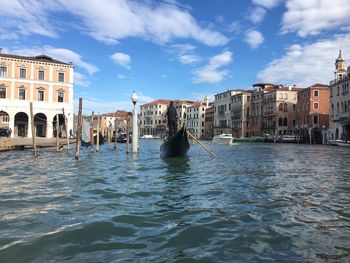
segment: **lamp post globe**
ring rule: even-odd
[[[136,103],[138,98],[137,94],[134,92],[136,91],[134,91],[131,97],[131,99],[134,105],[134,107]]]

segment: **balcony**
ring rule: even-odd
[[[220,115],[224,115],[225,113],[225,111],[223,110],[218,110],[218,114]]]

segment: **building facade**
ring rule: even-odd
[[[257,83],[253,85],[253,92],[251,100],[251,113],[249,118],[248,131],[248,136],[264,136],[263,130],[268,129],[274,129],[274,126],[275,127],[273,123],[264,123],[264,112],[263,108],[264,100],[264,94],[271,91],[275,90],[277,88],[275,85],[268,83]]]
[[[205,131],[205,112],[206,110],[209,106],[209,102],[208,97],[205,97],[204,102],[199,102],[195,103],[191,106],[186,107],[186,126],[189,132],[193,135],[198,139],[202,139],[204,137]]]
[[[209,103],[209,104],[208,108],[205,111],[204,131],[204,134],[203,139],[206,140],[212,140],[213,136],[214,118],[214,108],[213,103]]]
[[[140,106],[140,118],[139,122],[140,130],[140,135],[150,135],[164,137],[166,132],[167,125],[165,115],[167,108],[170,102],[169,100],[157,100]]]
[[[240,93],[235,94],[231,98],[231,108],[232,130],[232,134],[233,136],[238,138],[243,137],[248,137],[249,135],[248,128],[249,130],[249,120],[251,112],[251,101],[252,91],[243,91]]]
[[[231,110],[231,97],[236,94],[242,92],[242,90],[227,90],[227,91],[220,93],[216,94],[215,97],[213,104],[214,104],[214,129],[213,127],[214,136],[224,134],[232,134]]]
[[[57,133],[61,136],[65,136],[64,125],[66,123],[68,131],[73,128],[73,73],[74,68],[72,64],[59,61],[45,55],[41,55],[33,57],[7,54],[0,53],[0,126],[10,128],[12,131],[11,137],[32,137],[32,126],[30,110],[30,103],[33,103],[33,108],[34,124],[36,136],[51,138]],[[57,115],[60,129],[56,131]],[[63,110],[67,120],[66,122],[63,114]]]
[[[297,114],[296,127],[296,132],[299,136],[299,141],[306,143],[325,143],[325,132],[329,127],[330,98],[330,89],[328,85],[320,84],[315,84],[311,86],[298,92]]]
[[[295,126],[297,117],[296,112],[298,88],[294,87],[290,87],[276,86],[276,89],[268,92],[264,94],[263,103],[263,120],[264,128],[262,132],[265,134],[282,136],[280,135],[291,135],[295,133]]]
[[[341,49],[335,63],[335,79],[330,82],[330,130],[329,128],[331,139],[335,140],[340,139],[350,141],[350,95],[349,91],[350,75],[350,67],[346,68],[346,62],[344,58]]]

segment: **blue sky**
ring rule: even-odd
[[[350,6],[347,0],[165,0],[161,1],[147,0],[130,1],[124,0],[0,0],[0,15],[2,22],[0,30],[0,45],[4,53],[27,55],[37,55],[43,53],[75,65],[75,80],[74,99],[83,98],[85,111],[95,110],[102,113],[131,108],[130,96],[134,90],[139,94],[139,105],[155,99],[182,99],[201,100],[206,95],[211,95],[230,89],[250,89],[253,83],[264,82],[287,85],[295,84],[304,87],[317,83],[327,83],[333,78],[334,62],[341,47],[346,58],[350,59]]]

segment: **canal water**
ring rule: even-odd
[[[163,160],[159,156],[160,140],[141,140],[139,156],[125,155],[125,145],[118,144],[117,153],[113,149],[113,144],[102,146],[99,153],[91,153],[87,150],[83,150],[78,161],[74,160],[74,155],[63,152],[57,153],[51,149],[40,149],[38,158],[33,158],[30,151],[17,151],[0,153],[0,262],[207,262],[350,262],[350,148],[329,146],[283,144],[245,143],[227,146],[206,143],[219,158],[213,159],[199,144],[192,145],[187,158]]]

